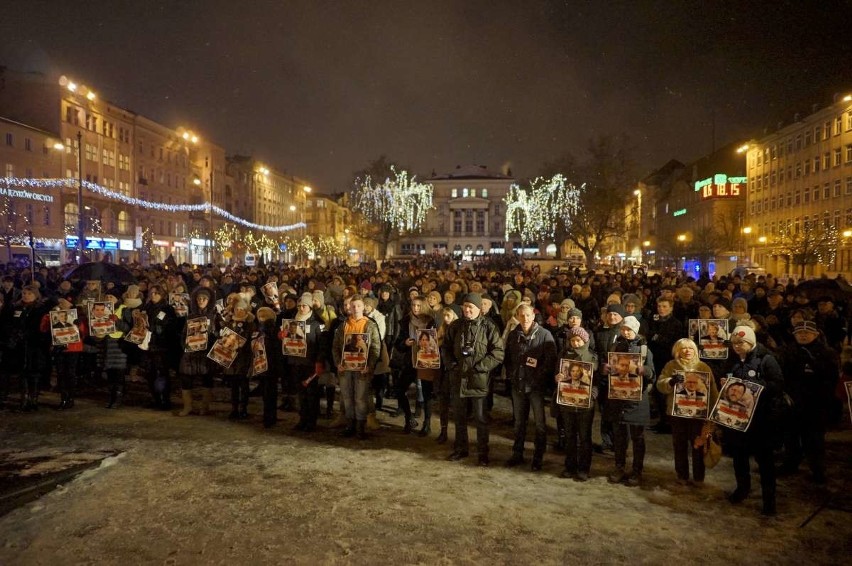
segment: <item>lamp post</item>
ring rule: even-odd
[[[677,236],[678,246],[678,252],[679,256],[685,253],[684,248],[685,250],[685,243],[687,238],[686,234],[680,234]],[[683,259],[683,269],[685,269],[685,256]],[[677,259],[676,261],[676,270],[677,268]]]
[[[77,137],[78,171],[78,184],[77,205],[78,209],[77,242],[77,266],[82,264],[84,249],[84,231],[83,208],[83,197],[82,148],[82,132],[78,131]]]
[[[637,221],[636,225],[637,229],[637,242],[639,246],[640,263],[642,263],[642,233],[641,229],[642,219],[642,193],[640,189],[636,189],[633,193],[637,198]]]
[[[208,212],[208,226],[205,245],[205,264],[209,264],[212,263],[213,255],[212,245],[213,229],[213,216],[214,174],[211,162],[211,168],[209,176],[210,188],[210,202],[207,208]]]
[[[741,250],[743,255],[747,254],[748,248],[748,241],[749,237],[752,232],[752,228],[750,226],[746,226],[742,228],[742,246]],[[749,266],[752,266],[753,257],[750,257]]]

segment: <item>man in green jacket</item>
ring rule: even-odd
[[[489,319],[481,315],[481,295],[469,292],[463,299],[462,308],[463,317],[451,323],[442,346],[443,358],[449,373],[454,415],[455,439],[454,450],[448,459],[452,461],[460,460],[468,456],[467,405],[468,398],[472,401],[474,418],[476,423],[479,466],[487,466],[489,462],[488,453],[489,429],[486,399],[489,389],[489,376],[491,371],[502,363],[504,355],[504,347],[499,331]]]

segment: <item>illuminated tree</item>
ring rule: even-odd
[[[771,243],[773,254],[786,259],[788,273],[790,265],[800,266],[800,277],[804,277],[806,266],[819,264],[830,266],[835,262],[838,248],[838,229],[833,225],[829,225],[817,221],[806,223],[802,230],[798,230],[793,227],[785,227]]]
[[[566,183],[564,175],[556,174],[548,179],[540,177],[533,180],[528,188],[523,189],[516,185],[511,186],[506,196],[507,215],[506,239],[512,234],[517,234],[524,243],[536,241],[553,241],[557,243],[557,257],[562,258],[561,243],[567,238],[565,233],[567,221],[576,205],[578,196],[581,189]]]
[[[362,214],[369,224],[374,227],[375,238],[380,242],[380,256],[385,258],[390,241],[402,234],[415,232],[419,230],[425,220],[426,214],[432,207],[433,188],[431,184],[423,184],[416,181],[416,177],[409,177],[407,171],[397,171],[394,166],[390,166],[390,175],[381,182],[369,175],[363,178],[356,179],[352,197],[354,210]]]

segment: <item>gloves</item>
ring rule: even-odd
[[[682,374],[675,374],[670,378],[669,382],[671,386],[674,386],[684,381],[684,378]]]

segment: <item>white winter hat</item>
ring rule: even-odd
[[[753,329],[747,326],[736,326],[731,335],[731,341],[742,341],[750,343],[752,346],[756,345],[756,339],[755,334]]]
[[[638,334],[640,328],[640,324],[636,317],[632,316],[628,316],[623,319],[622,325],[627,327],[631,329],[634,333]]]

